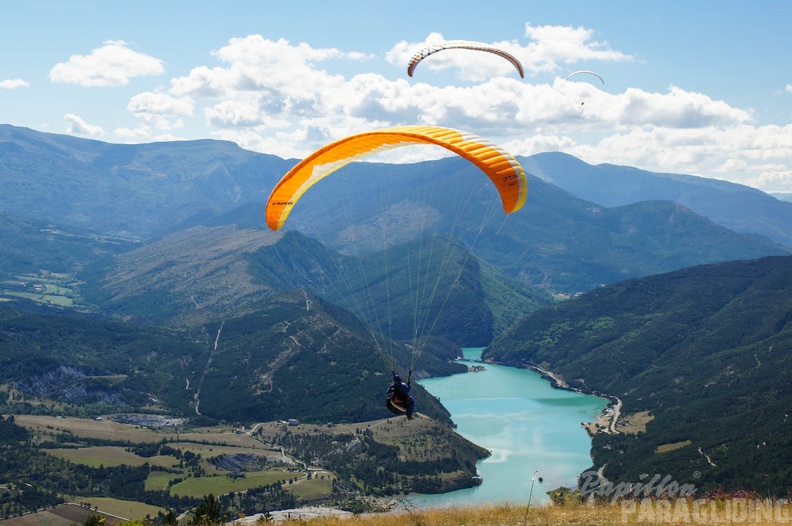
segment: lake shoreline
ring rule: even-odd
[[[474,502],[481,504],[504,502],[523,504],[529,500],[537,504],[550,502],[547,493],[551,488],[576,487],[580,474],[591,467],[591,437],[581,424],[596,418],[607,404],[607,399],[568,389],[558,389],[564,382],[556,382],[539,370],[481,360],[482,348],[463,348],[464,356],[459,359],[474,375],[461,374],[420,380],[421,385],[433,395],[438,397],[449,411],[459,434],[477,445],[492,451],[492,456],[477,463],[477,470],[483,480],[483,485],[435,496],[411,495],[407,500],[419,506],[433,507]],[[535,482],[531,474],[538,474]]]
[[[550,382],[553,388],[570,391],[580,394],[597,397],[607,401],[608,405],[603,410],[595,421],[582,423],[582,425],[589,435],[593,436],[600,433],[615,434],[620,433],[616,428],[621,416],[621,410],[623,406],[622,402],[617,396],[594,392],[589,392],[579,388],[572,387],[558,374],[533,364],[529,364],[522,366],[515,366],[519,368],[523,368],[535,371]],[[484,363],[514,367],[512,364],[503,364],[489,360],[483,360]]]

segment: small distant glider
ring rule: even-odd
[[[592,71],[586,70],[581,70],[572,73],[565,78],[568,82],[572,77],[577,75],[584,74],[592,75],[596,77],[601,81],[603,85],[605,84],[604,79],[598,74]]]

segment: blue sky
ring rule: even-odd
[[[235,141],[243,148],[298,159],[327,143],[351,134],[390,125],[427,124],[455,127],[487,137],[518,156],[560,150],[592,163],[623,164],[654,171],[692,174],[734,181],[770,192],[792,192],[792,0],[654,1],[528,1],[385,2],[349,0],[283,1],[31,1],[1,1],[0,40],[0,123],[118,143],[211,138]],[[523,80],[506,61],[487,53],[447,50],[425,59],[410,79],[405,72],[409,57],[428,43],[442,39],[477,41],[500,46],[520,59],[527,73]],[[443,150],[416,148],[382,160],[413,161],[444,154]],[[597,71],[605,80],[604,86],[583,75],[567,81],[567,74],[582,69]]]

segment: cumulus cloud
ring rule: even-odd
[[[683,128],[637,127],[624,132],[608,133],[597,142],[585,143],[573,140],[563,142],[557,149],[576,156],[592,164],[604,163],[628,165],[654,171],[691,174],[723,179],[770,191],[781,191],[792,187],[792,167],[789,162],[792,157],[792,124],[785,126],[755,126],[748,124],[690,129]],[[522,143],[515,143],[513,152],[522,155],[538,153],[536,149],[531,150]]]
[[[29,87],[29,83],[19,78],[12,79],[0,80],[0,89],[5,89],[9,90],[13,89]]]
[[[567,136],[563,136],[548,134],[537,134],[530,137],[505,142],[503,146],[506,150],[514,154],[527,156],[550,151],[567,151],[577,146],[574,140]]]
[[[593,40],[595,33],[592,29],[581,27],[557,26],[553,25],[539,26],[534,26],[528,23],[525,29],[525,35],[533,40],[525,49],[522,58],[526,67],[533,71],[557,71],[564,65],[597,61],[618,62],[632,60],[632,56],[616,50],[612,50],[607,42]]]
[[[318,63],[329,60],[359,60],[365,57],[360,53],[346,53],[333,48],[314,48],[304,43],[293,45],[283,39],[275,41],[266,39],[258,35],[232,39],[225,47],[211,53],[226,65],[222,67],[196,67],[185,76],[172,79],[169,94],[175,97],[188,97],[206,102],[203,112],[209,126],[228,130],[221,137],[240,136],[243,144],[257,144],[259,149],[265,141],[250,139],[249,131],[267,133],[267,130],[297,126],[303,130],[315,127],[318,121],[342,123],[355,114],[354,106],[357,100],[354,96],[358,86],[339,75],[333,75],[318,67]],[[376,83],[389,83],[380,77]]]
[[[334,48],[324,49],[313,48],[305,43],[294,45],[283,39],[272,41],[256,35],[232,39],[228,45],[211,53],[229,66],[212,68],[200,67],[193,69],[188,76],[177,78],[172,81],[171,93],[177,96],[200,96],[212,98],[226,98],[231,94],[239,92],[263,93],[263,96],[280,97],[289,101],[296,101],[308,98],[317,90],[330,88],[343,81],[340,76],[333,76],[316,67],[315,63],[349,56]],[[288,88],[288,94],[283,88]]]
[[[117,128],[114,133],[126,141],[166,140],[189,119],[203,118],[213,138],[234,141],[244,148],[289,158],[301,158],[331,141],[370,129],[403,124],[427,124],[453,127],[477,133],[500,144],[516,155],[529,155],[545,151],[564,151],[591,163],[626,164],[649,170],[720,177],[772,191],[792,188],[792,126],[756,126],[752,111],[672,85],[660,93],[635,87],[619,90],[583,79],[571,82],[557,76],[549,83],[521,79],[507,61],[480,52],[461,58],[433,56],[435,67],[464,70],[468,81],[437,85],[431,82],[408,78],[402,70],[419,43],[398,42],[384,57],[400,67],[396,79],[366,71],[346,76],[331,73],[328,62],[372,60],[365,54],[252,35],[233,39],[212,54],[219,66],[198,65],[182,76],[171,79],[169,89],[141,93],[131,98],[126,109],[143,121],[137,128]],[[523,59],[527,70],[541,78],[581,61],[595,70],[594,61],[631,61],[632,57],[595,38],[593,30],[577,27],[526,25],[527,44],[511,41],[494,43]],[[442,148],[408,148],[377,158],[389,162],[412,162],[448,155]],[[444,36],[432,33],[426,43]]]
[[[184,123],[183,117],[192,117],[194,109],[194,100],[189,97],[174,97],[165,93],[145,92],[132,96],[126,109],[147,123],[160,130],[171,130],[183,127]]]
[[[193,100],[188,97],[178,98],[163,93],[145,92],[132,97],[127,108],[131,112],[136,114],[145,113],[164,115],[191,116],[193,112],[194,106]]]
[[[221,67],[197,67],[184,76],[172,80],[168,99],[163,95],[157,100],[172,101],[184,99],[204,102],[203,114],[211,128],[224,130],[223,139],[238,135],[246,145],[256,145],[255,150],[299,137],[298,145],[293,147],[280,143],[280,148],[293,148],[293,154],[305,155],[326,141],[379,126],[420,123],[450,126],[521,143],[519,137],[536,133],[551,143],[568,144],[565,134],[582,130],[609,130],[616,132],[638,128],[672,128],[693,129],[751,121],[750,113],[703,95],[672,86],[667,93],[651,93],[635,88],[619,93],[610,93],[600,86],[585,82],[568,82],[557,78],[553,85],[526,82],[513,74],[489,76],[485,81],[466,86],[435,86],[421,82],[411,83],[404,78],[390,79],[373,73],[362,73],[348,78],[330,74],[317,65],[325,60],[349,58],[352,54],[333,49],[315,49],[304,43],[292,44],[283,39],[275,41],[253,35],[233,40],[213,54],[225,64]],[[629,56],[592,40],[593,32],[581,28],[529,27],[550,66],[585,58],[607,60],[628,60]],[[408,51],[403,42],[388,52],[389,60]],[[255,140],[249,133],[258,134],[267,139]],[[442,39],[442,35],[432,34],[427,40]],[[512,66],[505,61],[495,60],[507,68]]]
[[[280,119],[268,115],[275,112],[262,111],[262,102],[252,97],[234,100],[225,100],[204,110],[204,114],[208,123],[213,127],[224,128],[246,128],[265,127],[271,129],[289,127],[292,123],[287,119]]]
[[[91,136],[92,137],[96,137],[104,135],[104,130],[99,126],[93,125],[88,123],[83,119],[76,115],[68,113],[63,116],[67,123],[66,131],[71,134]]]
[[[113,133],[124,141],[127,142],[135,143],[152,140],[151,139],[153,135],[151,126],[143,124],[133,128],[116,128]]]
[[[703,94],[686,91],[672,86],[667,94],[648,93],[638,89],[628,89],[621,98],[619,122],[628,125],[643,125],[650,123],[661,126],[684,128],[700,128],[724,122],[738,123],[750,121],[752,117],[749,111],[734,108],[722,101],[716,101]]]
[[[123,86],[129,83],[130,78],[142,76],[154,76],[162,74],[164,70],[162,61],[151,56],[130,49],[125,41],[107,40],[102,47],[95,49],[88,55],[72,55],[68,61],[56,65],[50,70],[49,77],[52,82],[76,84],[89,87]]]
[[[176,135],[169,133],[157,133],[155,128],[146,124],[142,124],[134,128],[116,128],[113,133],[120,138],[122,142],[130,143],[151,142],[161,142],[186,140],[185,137]]]

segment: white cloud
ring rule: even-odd
[[[514,140],[506,142],[502,145],[506,150],[516,155],[522,155],[527,156],[550,151],[567,151],[577,146],[574,140],[567,136],[563,136],[543,134],[538,134],[527,138]]]
[[[302,158],[306,153],[298,146],[305,137],[305,132],[302,130],[278,131],[270,135],[263,135],[253,130],[246,130],[222,129],[212,133],[212,137],[219,140],[225,140],[235,142],[242,148],[254,151],[265,152],[272,152],[277,151],[278,156],[285,159],[294,158]]]
[[[304,43],[293,45],[283,39],[272,41],[256,35],[232,39],[228,45],[211,53],[230,66],[213,68],[201,67],[193,69],[188,76],[172,79],[171,93],[177,96],[200,96],[212,98],[227,98],[238,91],[256,93],[262,97],[278,97],[284,101],[284,106],[309,97],[315,90],[334,86],[343,81],[340,76],[332,76],[314,66],[314,62],[349,57],[336,49],[315,49]]]
[[[19,78],[13,79],[8,79],[0,81],[0,89],[5,89],[9,90],[18,88],[22,88],[29,87],[29,83]]]
[[[695,129],[715,125],[750,121],[750,113],[703,95],[671,87],[668,93],[651,93],[631,88],[622,93],[612,93],[595,84],[557,79],[553,85],[529,83],[513,75],[489,77],[486,81],[467,86],[434,86],[424,83],[410,83],[404,78],[390,79],[369,72],[346,79],[317,68],[317,62],[348,56],[335,49],[314,49],[304,43],[293,45],[284,40],[273,41],[254,35],[245,38],[231,40],[228,45],[213,53],[225,63],[224,67],[197,67],[186,76],[172,79],[170,93],[175,98],[187,97],[205,104],[203,112],[210,127],[224,129],[223,137],[233,136],[237,128],[246,145],[278,144],[277,137],[288,140],[301,135],[298,146],[280,145],[299,155],[307,154],[327,140],[381,126],[423,123],[461,128],[484,135],[518,141],[534,133],[547,137],[558,136],[575,131],[592,130],[603,133],[650,127]],[[582,56],[624,59],[627,55],[605,49],[605,44],[590,43],[591,32],[583,29],[548,27],[535,29],[553,62]],[[403,42],[389,52],[389,58],[405,52]],[[263,135],[263,140],[251,140],[250,131]],[[433,33],[428,40],[443,37]],[[279,155],[278,147],[270,151]]]
[[[68,113],[63,116],[67,123],[66,131],[71,134],[91,136],[92,137],[96,137],[104,135],[104,131],[100,126],[92,125],[76,115]]]
[[[533,26],[529,22],[526,26],[525,35],[535,41],[528,45],[521,57],[525,66],[532,71],[557,71],[564,65],[595,61],[618,62],[632,60],[632,56],[609,48],[608,42],[601,42],[593,41],[595,31],[582,27],[556,26],[552,25],[540,26]]]
[[[732,107],[722,101],[716,101],[705,95],[686,91],[672,86],[668,94],[649,93],[634,88],[628,89],[620,99],[618,122],[627,125],[643,125],[650,123],[660,126],[664,126],[684,128],[700,128],[721,123],[736,123],[747,122],[751,120],[750,112]]]
[[[131,98],[127,106],[128,110],[148,124],[159,130],[171,130],[180,128],[184,126],[184,121],[181,117],[192,117],[195,104],[191,97],[174,97],[165,93],[145,92],[136,95]]]
[[[253,146],[260,151],[267,144],[279,144],[275,141],[251,138],[250,132],[273,136],[272,130],[289,127],[296,128],[292,134],[279,135],[284,141],[301,134],[307,137],[326,138],[333,133],[329,130],[315,131],[333,121],[336,129],[343,128],[350,118],[356,119],[354,107],[360,99],[355,97],[356,83],[346,81],[341,75],[332,75],[317,67],[317,63],[329,60],[359,60],[366,57],[359,53],[344,53],[335,49],[316,49],[304,43],[293,45],[283,39],[271,41],[256,34],[247,37],[232,39],[228,45],[212,53],[228,66],[210,68],[202,66],[195,68],[186,76],[173,79],[169,93],[176,97],[191,97],[209,103],[203,109],[208,125],[224,130],[215,134],[224,139],[239,137],[240,145]],[[281,144],[288,151],[290,146]]]
[[[786,90],[788,93],[792,93],[792,84],[787,84],[786,86]]]
[[[116,128],[113,133],[123,141],[129,143],[152,142],[161,142],[186,140],[184,136],[179,136],[168,133],[155,133],[153,128],[145,123],[134,128]]]
[[[134,143],[149,141],[153,135],[151,127],[144,124],[134,128],[116,128],[113,133],[124,141]]]
[[[666,92],[651,92],[636,87],[617,91],[594,80],[567,81],[560,75],[550,83],[519,79],[508,62],[479,53],[481,61],[447,62],[447,67],[488,73],[483,80],[451,85],[435,85],[400,75],[396,78],[366,72],[346,77],[325,70],[326,62],[371,59],[356,52],[343,52],[333,48],[319,48],[253,35],[230,40],[227,45],[211,53],[222,65],[195,67],[184,76],[172,78],[168,92],[144,92],[130,99],[127,109],[144,121],[137,129],[118,128],[115,135],[129,141],[168,140],[168,133],[198,115],[203,117],[212,137],[236,142],[244,148],[289,158],[301,158],[329,142],[356,133],[387,126],[409,124],[441,125],[467,130],[497,142],[516,155],[529,155],[549,150],[564,151],[592,163],[624,164],[655,171],[687,173],[731,180],[770,190],[790,189],[792,164],[792,126],[757,126],[752,111],[671,85]],[[608,61],[629,61],[632,57],[595,40],[593,31],[583,28],[526,25],[526,33],[534,40],[525,47],[515,42],[501,42],[510,52],[536,55],[526,62],[532,70],[558,73],[561,68],[579,62]],[[388,162],[412,162],[448,155],[439,147],[401,149],[389,155]],[[386,54],[389,61],[404,66],[416,46],[401,41]],[[443,39],[442,35],[432,34],[426,40]]]
[[[762,167],[758,177],[753,178],[753,182],[752,186],[767,189],[768,192],[788,192],[792,191],[792,169],[786,165],[777,164]]]
[[[162,93],[146,92],[136,95],[131,98],[127,108],[131,112],[136,114],[145,113],[164,115],[174,115],[188,117],[193,114],[194,105],[194,101],[188,97],[178,98]]]
[[[755,126],[743,124],[738,126],[710,127],[697,129],[652,127],[636,128],[624,133],[610,133],[599,141],[586,144],[574,141],[564,140],[557,149],[579,157],[592,164],[604,163],[628,165],[654,171],[691,174],[723,179],[770,191],[781,191],[792,187],[792,124],[785,126]],[[541,150],[529,149],[530,144],[515,143],[513,153],[528,156]]]
[[[261,109],[258,101],[253,97],[247,97],[246,100],[241,99],[233,100],[225,100],[211,107],[205,109],[204,114],[208,123],[213,127],[226,128],[249,128],[253,127],[280,128],[288,127],[292,124],[289,120],[269,117]]]
[[[162,61],[151,56],[134,51],[128,47],[126,42],[107,40],[102,47],[95,49],[88,55],[72,55],[67,62],[57,64],[50,71],[49,77],[52,82],[76,84],[91,87],[120,86],[128,84],[130,78],[141,76],[155,76],[164,73]]]

